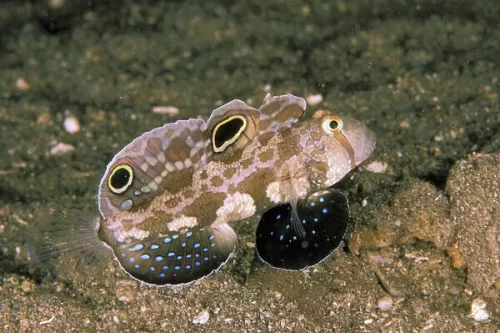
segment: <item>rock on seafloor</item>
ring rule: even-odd
[[[455,229],[456,238],[455,242],[467,268],[468,281],[476,290],[486,294],[494,294],[498,295],[497,282],[500,278],[500,153],[489,155],[479,154],[470,156],[468,159],[460,161],[452,168],[446,187],[450,197],[450,205],[451,221]]]

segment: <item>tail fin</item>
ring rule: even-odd
[[[99,218],[89,212],[75,209],[61,211],[53,209],[39,215],[33,222],[33,225],[28,232],[28,246],[35,262],[42,267],[49,270],[57,277],[72,280],[86,280],[90,278],[100,276],[112,257],[110,252],[98,237]]]

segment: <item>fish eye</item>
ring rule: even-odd
[[[247,121],[245,117],[241,115],[234,115],[225,119],[217,124],[213,130],[212,135],[212,147],[214,152],[217,153],[223,152],[226,148],[232,144],[238,139],[245,129],[247,125]]]
[[[329,115],[323,119],[322,127],[324,132],[327,134],[334,134],[339,132],[342,130],[343,124],[342,119],[337,116],[333,115]]]
[[[120,194],[124,192],[129,188],[132,183],[134,176],[133,169],[129,165],[125,164],[121,164],[115,167],[114,167],[108,179],[108,186],[112,192],[116,194]]]

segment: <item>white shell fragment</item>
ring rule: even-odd
[[[50,150],[50,155],[56,156],[60,156],[74,151],[75,149],[75,147],[69,144],[67,144],[59,142],[52,146],[52,147]]]
[[[479,298],[476,298],[472,301],[471,306],[471,311],[469,315],[469,317],[474,319],[476,321],[480,322],[485,321],[489,319],[489,314],[487,310],[486,311],[487,304],[483,299]]]
[[[193,319],[193,323],[196,324],[206,324],[208,321],[210,316],[208,311],[206,310],[205,310],[201,312]]]
[[[377,306],[380,310],[385,311],[387,311],[391,309],[394,303],[392,297],[390,296],[384,296],[377,301]]]
[[[306,101],[308,105],[313,106],[320,104],[323,100],[323,96],[320,94],[310,94],[305,97]]]
[[[80,125],[79,121],[76,117],[72,116],[69,116],[65,118],[64,123],[64,127],[65,131],[71,134],[74,134],[80,131]]]
[[[176,107],[172,106],[155,106],[152,108],[152,112],[158,114],[164,114],[172,116],[178,115],[179,111],[180,110]]]
[[[373,161],[366,166],[366,170],[375,173],[383,173],[387,170],[388,164],[384,162],[380,161]]]
[[[30,90],[31,86],[30,85],[24,78],[20,77],[16,80],[16,85],[17,89],[21,90],[22,91],[26,91]]]

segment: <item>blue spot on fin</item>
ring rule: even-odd
[[[113,250],[123,269],[134,278],[143,282],[156,285],[172,285],[189,283],[205,277],[218,269],[223,265],[234,250],[237,238],[232,228],[227,223],[212,227],[192,228],[182,233],[175,233],[179,236],[169,235],[151,236],[139,241],[128,243],[123,247],[123,243],[119,243],[113,246]],[[135,266],[134,261],[141,264]],[[166,237],[171,241],[165,242]]]
[[[265,262],[274,267],[292,270],[299,270],[316,264],[328,257],[340,244],[345,234],[350,217],[347,199],[343,194],[331,187],[308,194],[305,198],[299,199],[294,210],[291,204],[283,204],[270,209],[263,214],[256,232],[256,248],[260,258]],[[292,226],[287,228],[287,224]]]

